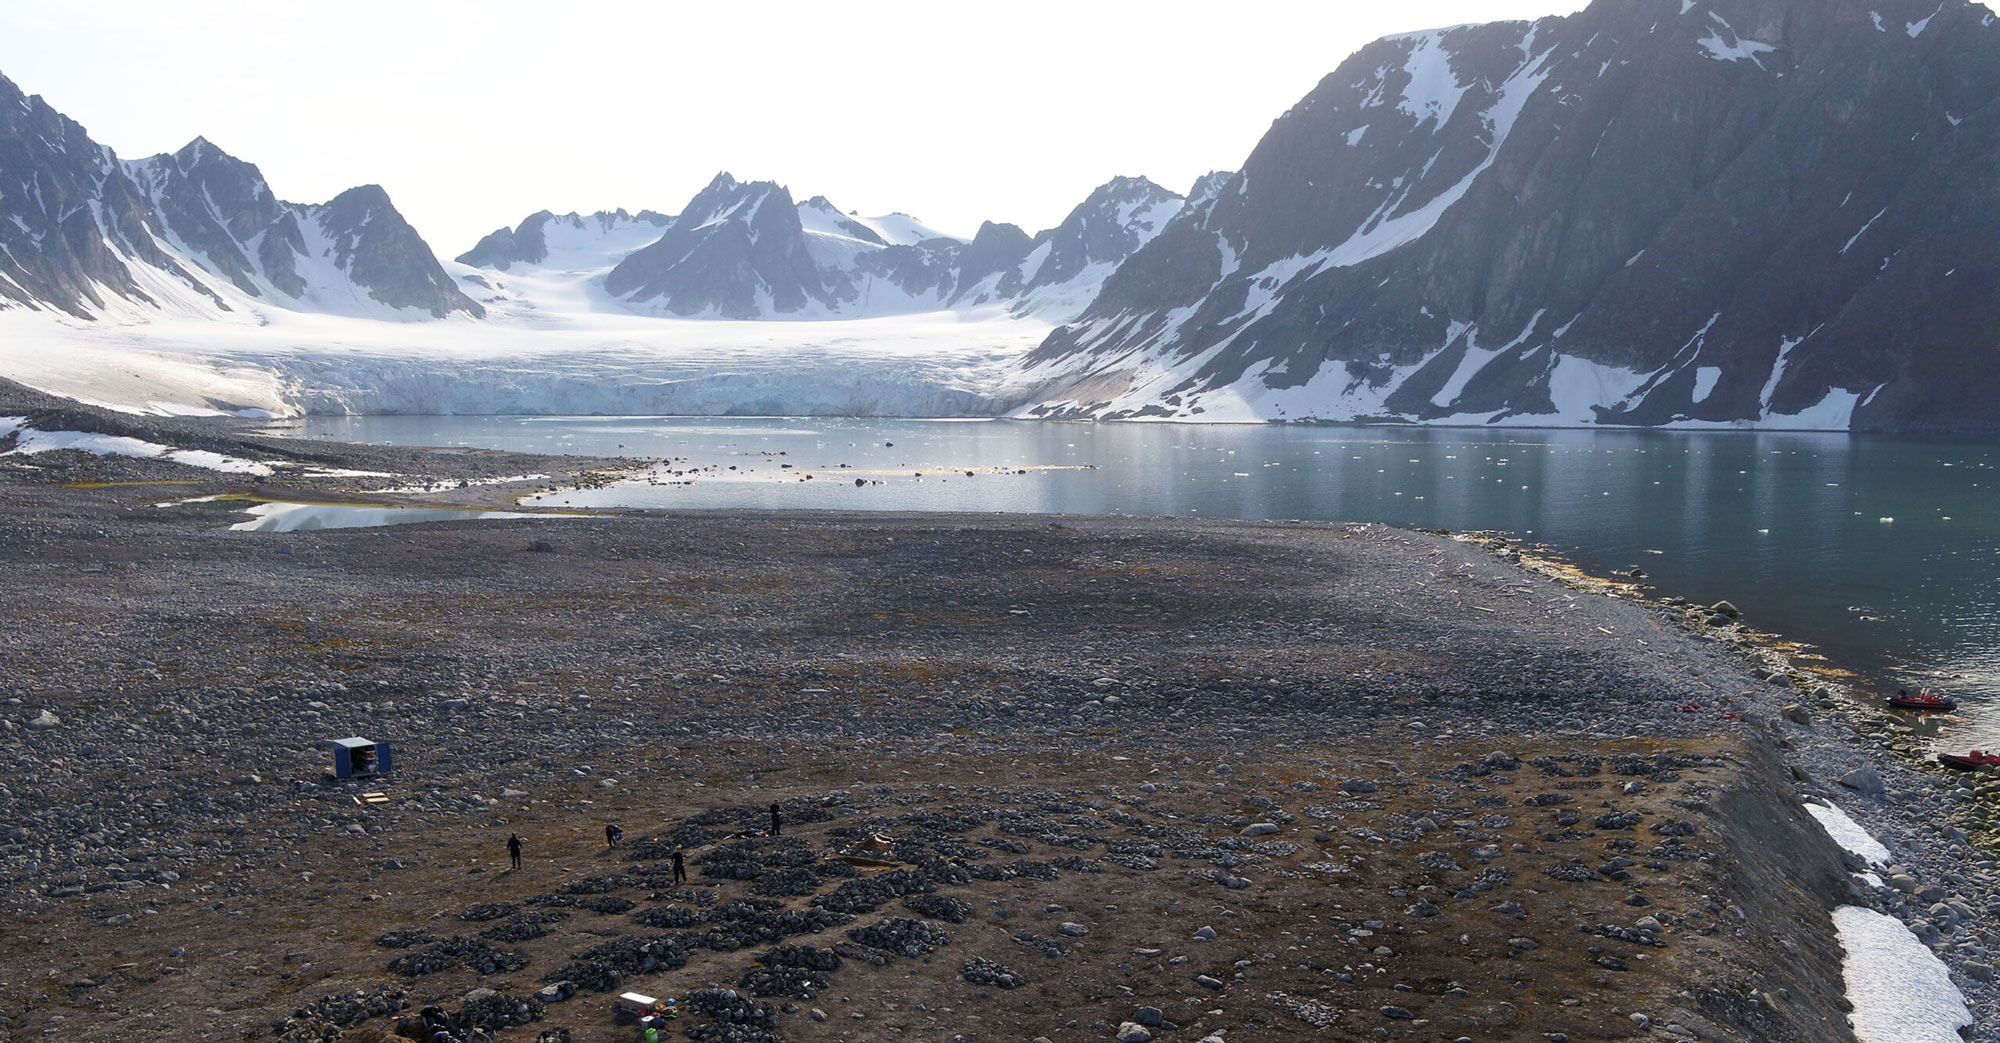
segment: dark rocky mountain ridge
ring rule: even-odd
[[[200,137],[177,152],[129,162],[89,138],[84,128],[0,76],[0,306],[51,309],[85,320],[122,303],[177,313],[215,314],[234,310],[219,286],[287,308],[392,316],[482,314],[480,306],[460,293],[379,185],[354,188],[319,206],[278,200],[255,165],[236,159]]]
[[[1081,309],[1110,271],[1164,226],[1181,198],[1143,178],[1119,177],[1097,188],[1058,225],[1031,237],[1016,226],[986,222],[970,242],[942,236],[893,242],[819,195],[797,204],[787,188],[771,181],[740,182],[726,172],[717,175],[675,218],[641,211],[659,230],[659,238],[636,249],[605,255],[604,291],[632,310],[646,314],[737,319],[843,317],[999,304],[1015,314],[1052,312],[1066,318]],[[456,260],[502,273],[521,263],[537,264],[548,254],[543,231],[552,222],[590,219],[556,218],[544,210],[511,229],[497,229]]]
[[[1169,227],[1126,262],[1077,321],[1055,332],[1028,362],[1050,381],[1033,416],[1207,416],[1230,401],[1243,419],[1827,426],[1903,430],[1999,430],[2000,348],[2000,194],[2000,33],[1989,10],[1963,1],[1866,4],[1845,0],[1601,0],[1571,17],[1464,27],[1383,39],[1353,55],[1281,119],[1212,198],[1200,190]]]

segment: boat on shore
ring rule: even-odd
[[[1901,689],[1894,695],[1888,697],[1888,704],[1893,708],[1935,713],[1955,711],[1958,704],[1951,698],[1935,694],[1926,688],[1914,694]]]
[[[2000,754],[1979,750],[1973,750],[1966,754],[1958,754],[1938,753],[1935,758],[1941,765],[1958,770],[1976,770],[1993,767],[2000,767]]]

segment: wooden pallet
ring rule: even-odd
[[[385,805],[391,803],[391,799],[386,793],[378,792],[367,792],[354,798],[355,803],[365,805]]]

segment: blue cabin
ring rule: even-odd
[[[391,750],[388,742],[378,742],[360,737],[350,737],[331,741],[334,775],[338,779],[356,778],[379,775],[388,772],[391,766]]]

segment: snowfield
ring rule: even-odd
[[[256,325],[190,318],[86,323],[18,309],[0,311],[0,374],[42,390],[114,409],[163,415],[480,414],[991,416],[1007,412],[1026,397],[1012,362],[1043,339],[1051,327],[1045,320],[1009,317],[996,309],[819,322],[731,322],[653,319],[619,314],[572,312],[553,324],[543,316],[485,322],[462,317],[423,323],[398,323],[305,314],[270,308]]]
[[[498,310],[488,321],[461,317],[418,323],[317,315],[263,306],[250,322],[183,316],[140,318],[123,313],[92,323],[18,309],[0,310],[0,376],[87,403],[139,414],[279,417],[310,414],[735,415],[986,417],[1026,414],[1045,382],[1072,376],[1092,359],[1023,371],[1017,362],[1054,328],[1049,319],[1007,311],[1006,305],[853,319],[773,322],[663,319],[589,309],[588,277],[540,288],[537,308]],[[1338,364],[1328,364],[1303,385],[1274,390],[1256,367],[1233,385],[1203,391],[1185,408],[1155,420],[1204,423],[1363,422],[1385,416],[1383,401],[1422,364],[1398,368],[1382,386],[1355,380]],[[1652,376],[1559,354],[1550,377],[1554,415],[1455,414],[1428,421],[1436,426],[1597,427],[1594,408],[1623,401]],[[1157,400],[1207,362],[1210,352],[1184,359],[1134,358],[1106,409],[1137,409]],[[1816,407],[1792,416],[1770,411],[1756,424],[1679,421],[1665,427],[1845,430],[1861,395],[1835,389]],[[1484,348],[1470,354],[1460,382],[1493,354]]]

